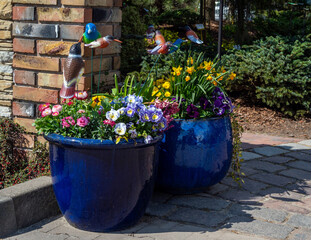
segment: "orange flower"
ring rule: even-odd
[[[185,79],[186,82],[190,80],[190,76],[188,74]]]

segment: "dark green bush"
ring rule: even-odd
[[[0,189],[32,179],[49,173],[49,163],[48,152],[45,146],[39,143],[35,143],[35,147],[32,154],[28,154],[30,150],[26,150],[22,148],[26,146],[28,142],[24,135],[25,132],[23,128],[9,119],[5,118],[0,118]]]
[[[202,22],[200,20],[200,15],[188,9],[177,9],[179,10],[166,11],[161,14],[157,17],[157,23],[161,25],[164,24],[172,25],[177,26],[182,26],[194,24]]]
[[[143,35],[144,35],[147,29],[147,25],[144,24],[142,18],[139,13],[139,9],[134,6],[128,6],[123,9],[122,14],[123,14],[122,19],[122,36],[121,40],[123,41],[122,45],[121,58],[121,69],[122,75],[126,75],[126,73],[133,71],[139,70],[139,64],[142,60],[142,56],[147,55],[146,48],[146,43]]]
[[[293,39],[282,37],[268,37],[265,39],[256,41],[253,45],[245,46],[240,51],[233,51],[229,54],[224,56],[223,60],[226,67],[231,67],[231,70],[238,75],[233,81],[229,81],[227,87],[230,91],[248,95],[254,99],[256,99],[269,106],[277,109],[283,113],[290,116],[297,117],[310,113],[311,101],[311,34],[305,37]]]

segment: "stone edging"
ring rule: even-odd
[[[0,239],[15,232],[19,229],[24,228],[44,219],[48,217],[54,216],[60,213],[53,191],[51,177],[45,177],[47,176],[35,179],[0,190]]]

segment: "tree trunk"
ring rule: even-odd
[[[245,6],[245,0],[238,0],[236,1],[237,5],[237,38],[237,43],[241,45],[242,45],[244,41],[245,29],[245,22],[244,24],[245,18],[245,14],[244,10]]]
[[[215,20],[215,0],[209,0],[205,1],[208,3],[206,3],[207,7],[206,6],[207,13],[207,17],[208,21]]]

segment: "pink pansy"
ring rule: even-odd
[[[52,114],[52,110],[48,107],[49,108],[46,108],[42,111],[41,116],[44,117],[45,117]]]
[[[79,113],[85,113],[85,110],[81,109],[80,109],[76,112]]]
[[[44,104],[40,104],[39,106],[39,110],[41,113],[44,109],[49,108],[50,104],[51,103],[46,103]]]
[[[62,106],[60,105],[54,105],[52,108],[52,112],[55,113],[53,112],[58,112],[62,111]]]
[[[84,127],[88,125],[89,123],[89,119],[87,117],[83,116],[82,117],[77,119],[77,125],[81,127]]]
[[[58,116],[59,114],[59,112],[54,112],[53,111],[52,116]]]
[[[114,121],[110,120],[105,120],[102,122],[106,125],[110,125],[112,128],[116,123]]]
[[[79,100],[84,100],[88,97],[88,93],[85,91],[81,91],[83,92],[75,92],[75,98]]]

